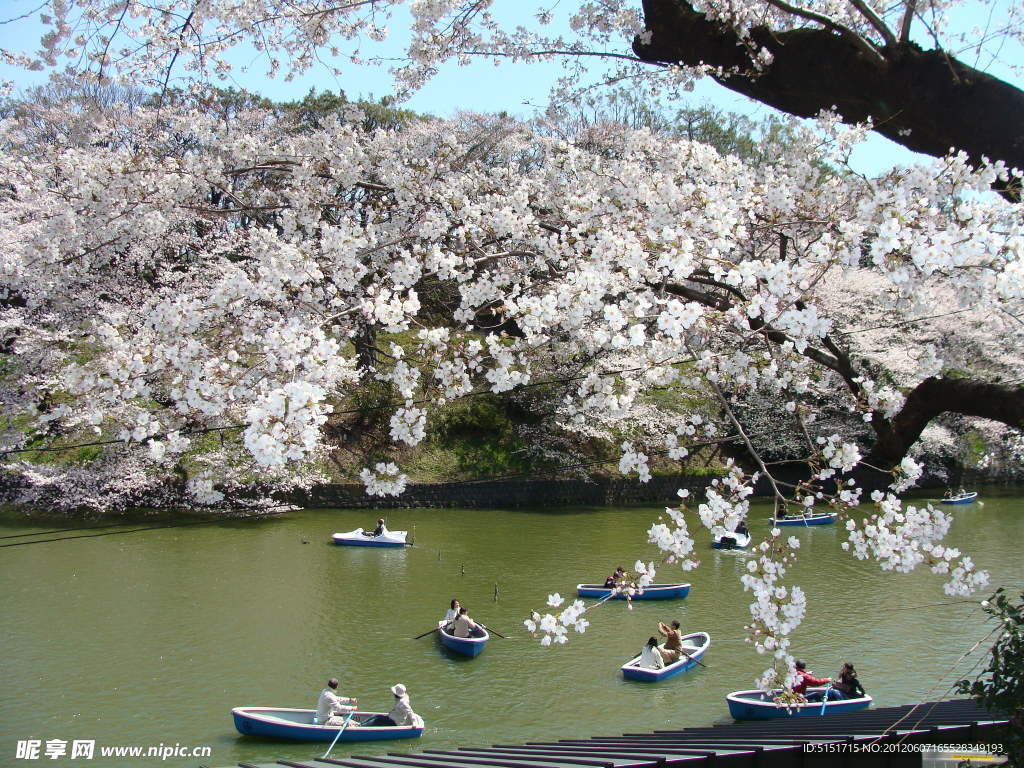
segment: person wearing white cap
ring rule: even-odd
[[[395,702],[387,715],[378,715],[371,719],[363,722],[362,726],[390,726],[423,727],[423,720],[412,710],[406,688],[403,684],[396,684],[390,688],[395,697]]]
[[[401,684],[396,684],[390,688],[395,697],[395,701],[387,716],[396,724],[394,725],[405,726],[412,725],[417,716],[413,711],[411,707],[408,694],[405,686]]]

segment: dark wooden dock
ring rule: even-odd
[[[812,717],[727,724],[606,737],[448,750],[425,750],[421,752],[319,759],[281,760],[274,763],[239,763],[240,768],[326,768],[333,765],[354,768],[674,768],[678,766],[688,768],[789,768],[808,766],[856,768],[865,766],[922,767],[922,745],[949,745],[955,748],[998,744],[1008,721],[977,707],[972,700],[958,699],[917,705],[881,708],[826,717]]]

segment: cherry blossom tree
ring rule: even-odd
[[[493,0],[347,3],[323,7],[314,3],[267,4],[262,0],[232,6],[167,1],[163,4],[111,3],[106,0],[46,3],[49,31],[36,54],[5,52],[7,60],[33,67],[66,65],[74,75],[101,79],[129,75],[136,81],[162,87],[179,77],[191,82],[197,72],[224,77],[234,69],[229,54],[242,41],[265,53],[267,72],[290,77],[328,59],[338,73],[346,60],[372,60],[372,41],[386,38],[388,22],[409,24],[408,60],[392,69],[404,93],[421,85],[448,58],[465,62],[474,56],[535,60],[562,57],[581,72],[595,57],[618,64],[607,79],[640,78],[659,87],[687,87],[696,76],[708,75],[735,89],[798,116],[813,117],[828,109],[848,121],[870,121],[874,129],[914,149],[942,157],[955,148],[974,166],[988,159],[1023,168],[1020,131],[1024,98],[1016,87],[957,60],[958,52],[970,50],[983,69],[997,60],[1002,46],[1016,46],[1021,40],[1019,7],[978,5],[989,21],[986,30],[966,29],[950,20],[950,6],[909,2],[893,5],[847,0],[819,9],[778,2],[688,4],[682,0],[600,0],[571,7],[563,34],[547,33],[558,21],[551,11],[538,11],[536,28],[505,29],[491,12]],[[871,458],[883,466],[898,463],[935,419],[950,412],[1019,426],[1024,415],[1024,389],[982,377],[926,377],[909,389],[902,409],[870,423],[875,435]],[[856,392],[860,369],[841,340],[829,338],[822,348],[808,350]],[[722,286],[689,287],[681,298],[715,307],[735,300]],[[997,173],[992,182],[1016,200],[1019,176]],[[803,75],[811,66],[816,74],[811,83]]]
[[[1018,363],[1024,238],[1019,205],[990,188],[1019,189],[1022,173],[998,158],[982,163],[971,148],[870,180],[848,171],[848,156],[867,128],[842,128],[838,115],[822,114],[774,156],[751,163],[682,137],[608,126],[580,141],[537,133],[510,120],[431,121],[394,130],[363,131],[357,115],[298,131],[243,105],[230,120],[169,101],[99,116],[41,140],[17,114],[3,123],[0,228],[9,471],[60,498],[94,480],[96,504],[177,481],[199,503],[217,503],[234,485],[311,483],[321,476],[328,420],[359,382],[381,381],[398,393],[388,424],[396,445],[422,442],[430,411],[482,388],[498,394],[534,383],[550,371],[573,371],[558,415],[581,430],[588,422],[641,424],[648,444],[624,440],[619,469],[648,478],[651,444],[678,462],[697,446],[722,439],[745,446],[751,465],[730,464],[699,503],[683,500],[647,531],[664,562],[639,562],[625,590],[642,589],[665,563],[695,567],[693,527],[731,532],[747,514],[755,480],[768,481],[777,504],[803,511],[827,504],[841,511],[851,553],[902,573],[923,564],[945,577],[947,594],[967,594],[987,582],[970,557],[940,544],[951,520],[939,510],[902,504],[898,497],[922,472],[909,450],[940,413],[954,412],[1020,426],[1021,387],[997,381]],[[41,58],[7,56],[30,66],[66,62],[101,79],[127,75],[166,88],[176,73],[226,72],[229,48],[242,39],[268,51],[271,70],[301,71],[337,42],[380,37],[395,3],[184,4],[53,0]],[[673,2],[636,5],[619,0],[581,4],[572,25],[579,39],[546,39],[529,30],[503,31],[488,14],[489,2],[411,2],[410,64],[397,73],[405,87],[415,87],[448,57],[477,54],[518,57],[599,52],[634,68],[645,63],[614,46],[654,46],[665,38],[647,19]],[[773,660],[760,685],[793,685],[790,638],[808,608],[804,590],[782,583],[799,543],[775,530],[751,558],[742,586],[752,593],[750,641]],[[776,56],[752,23],[813,28],[850,42],[846,29],[882,31],[869,5],[830,7],[831,21],[782,5],[703,9],[704,16],[739,31],[750,66],[767,70]],[[791,487],[774,478],[733,406],[751,390],[773,394],[800,430],[808,473]],[[825,390],[874,431],[870,455],[817,420]],[[527,622],[550,645],[587,626],[581,604]],[[400,494],[407,481],[396,462],[380,461],[362,472],[369,494]],[[851,475],[864,464],[894,474],[891,488],[872,493],[873,513],[858,510],[864,494]],[[665,391],[699,393],[700,407],[665,409],[662,420],[636,418]],[[422,288],[443,282],[454,301],[448,318],[424,310]],[[947,339],[904,330],[926,325],[938,308],[959,315]],[[877,328],[900,329],[906,343],[895,353],[879,341]],[[99,447],[66,463],[42,461],[49,451]],[[683,84],[693,72],[673,65],[661,75]]]
[[[674,386],[712,393],[729,415],[729,392],[760,386],[783,392],[794,414],[809,407],[802,397],[829,368],[812,353],[834,330],[814,299],[826,282],[871,271],[895,313],[913,314],[956,279],[974,311],[998,319],[1019,301],[1020,228],[1016,206],[985,193],[1000,166],[973,170],[961,157],[875,181],[838,175],[815,161],[837,139],[828,120],[775,163],[752,167],[698,143],[628,129],[609,134],[600,152],[509,125],[434,122],[371,134],[339,122],[324,130],[288,133],[257,115],[228,122],[191,111],[141,108],[95,124],[90,142],[19,143],[17,120],[6,123],[3,283],[21,300],[4,314],[17,331],[12,344],[26,419],[36,411],[36,445],[82,444],[83,435],[135,445],[131,478],[181,472],[197,501],[216,501],[225,487],[258,477],[292,483],[316,474],[325,423],[347,387],[372,376],[391,383],[402,399],[390,419],[392,439],[414,446],[423,439],[426,411],[482,386],[499,393],[534,381],[536,362],[555,348],[579,362],[578,382],[566,396],[566,417],[624,412],[646,391]],[[852,549],[899,571],[926,561],[951,575],[948,591],[958,594],[985,580],[969,560],[937,544],[950,521],[937,510],[903,509],[895,496],[878,494],[879,512],[863,525],[850,520]],[[748,577],[759,607],[752,623],[761,649],[786,656],[786,637],[803,614],[803,595],[778,585],[786,569],[769,542]],[[821,433],[807,443],[815,476],[801,488],[777,488],[778,497],[808,508],[822,498],[848,508],[860,500],[857,488],[826,486],[862,460],[857,448]],[[697,509],[702,526],[730,531],[746,514],[752,479],[735,466]],[[886,419],[903,403],[900,388],[864,375],[849,407]],[[428,277],[457,285],[458,305],[444,324],[426,323],[417,287]],[[682,460],[690,444],[717,437],[715,426],[697,414],[661,429],[664,450]],[[694,544],[681,511],[651,529],[650,538],[686,568]],[[385,462],[364,470],[369,493],[398,494],[405,484],[399,467]],[[369,368],[352,341],[371,325],[389,365]],[[517,327],[514,335],[483,334],[476,320],[497,306]],[[21,469],[36,482],[79,482],[59,465],[35,465]],[[626,442],[620,470],[647,476],[648,457]],[[909,377],[932,375],[940,363],[926,354],[907,364]],[[730,299],[714,305],[690,297],[715,285]],[[905,458],[903,489],[918,469]],[[970,243],[971,248],[939,248],[936,241]],[[747,439],[735,420],[730,439]]]
[[[408,60],[394,67],[403,88],[418,88],[446,59],[482,55],[519,59],[548,59],[559,55],[586,61],[598,55],[621,63],[616,77],[637,66],[664,70],[678,82],[706,73],[729,88],[791,114],[811,118],[828,109],[855,123],[872,121],[876,131],[916,151],[943,157],[951,147],[967,152],[971,163],[1000,159],[1012,167],[1024,167],[1024,143],[1015,128],[1024,120],[1024,92],[989,71],[994,63],[1012,61],[1023,35],[1020,5],[987,0],[972,3],[973,19],[968,25],[956,17],[958,3],[905,1],[891,4],[861,0],[800,4],[779,0],[752,0],[740,4],[718,0],[591,0],[572,5],[561,20],[554,9],[537,8],[535,28],[506,29],[500,22],[501,4],[490,0],[385,0],[323,4],[302,0],[281,3],[256,0],[229,5],[169,0],[154,3],[114,0],[47,0],[41,17],[50,29],[37,52],[5,51],[6,60],[28,66],[62,66],[102,78],[130,75],[137,81],[165,87],[171,80],[207,71],[224,78],[235,69],[229,53],[242,42],[265,54],[265,71],[290,77],[321,64],[340,73],[346,61],[374,60],[373,42],[387,38],[390,24],[409,25]]]

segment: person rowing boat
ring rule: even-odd
[[[321,693],[318,701],[317,712],[317,723],[326,726],[341,726],[349,715],[356,710],[357,699],[339,696],[336,691],[339,685],[338,678],[330,678]]]

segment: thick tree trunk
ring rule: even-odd
[[[650,42],[634,41],[634,52],[643,60],[656,63],[696,65],[701,63],[733,70],[739,73],[715,78],[726,87],[788,113],[812,118],[822,110],[835,108],[847,123],[873,118],[877,132],[914,151],[942,157],[953,147],[965,151],[976,164],[984,157],[1003,160],[1012,168],[1024,168],[1024,93],[1012,85],[970,67],[936,50],[925,51],[910,42],[878,49],[881,62],[836,33],[824,30],[806,29],[774,33],[766,27],[753,28],[751,38],[773,54],[774,60],[764,73],[754,72],[748,53],[732,30],[710,21],[684,0],[642,0],[646,24],[652,35]]]
[[[878,438],[871,457],[884,468],[895,466],[905,455],[931,420],[946,412],[989,419],[1017,428],[1024,427],[1024,388],[964,379],[932,378],[923,381],[908,394],[904,408],[890,421],[879,421],[874,427]]]
[[[377,371],[377,328],[369,323],[364,321],[359,323],[359,331],[353,339],[353,343],[357,353],[358,366],[360,370],[371,371]]]

